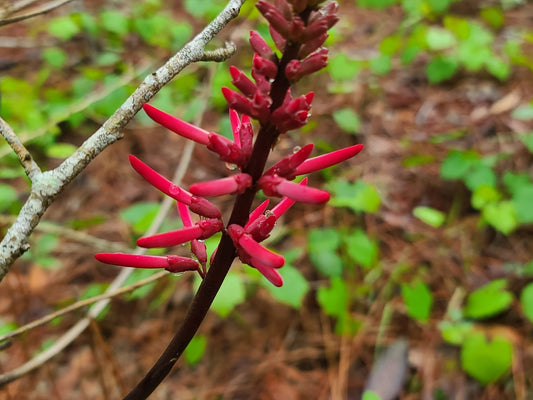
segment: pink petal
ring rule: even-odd
[[[363,145],[359,144],[352,146],[348,147],[306,160],[296,169],[296,175],[300,175],[309,173],[326,168],[344,161],[356,155],[363,149]]]
[[[259,54],[255,53],[253,57],[252,65],[255,71],[261,75],[271,79],[275,79],[278,69],[277,64],[268,59],[261,57]]]
[[[297,167],[307,159],[313,149],[313,144],[307,144],[295,153],[285,157],[265,172],[264,175],[278,175],[284,177],[289,177],[293,176],[295,171]]]
[[[279,219],[295,202],[296,201],[287,197],[284,197],[275,207],[271,209],[271,213],[275,215],[276,219]],[[306,176],[299,184],[299,185],[304,186],[306,186],[308,179]]]
[[[240,148],[241,146],[240,140],[240,136],[239,132],[241,127],[241,121],[239,118],[238,114],[235,110],[231,109],[229,111],[230,121],[232,129],[235,144],[237,144]]]
[[[151,119],[178,134],[195,142],[206,145],[208,144],[208,132],[191,124],[181,120],[152,106],[148,104],[143,104],[143,109]]]
[[[221,218],[221,214],[220,210],[206,199],[202,197],[192,196],[190,199],[189,207],[191,211],[192,211],[199,215],[210,218],[214,218],[219,219]]]
[[[267,59],[273,55],[273,51],[259,33],[255,31],[250,31],[250,36],[249,41],[252,48],[254,52]]]
[[[230,73],[232,77],[232,82],[246,97],[252,98],[255,93],[257,89],[256,85],[241,71],[234,66],[230,66]]]
[[[193,194],[201,196],[218,196],[226,194],[241,193],[252,184],[252,177],[249,175],[244,173],[240,173],[235,175],[225,178],[204,182],[198,183],[191,185],[190,190]]]

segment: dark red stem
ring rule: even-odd
[[[197,292],[179,329],[163,353],[151,369],[130,393],[123,400],[135,400],[146,399],[169,373],[197,331],[205,317],[228,272],[235,257],[235,248],[231,239],[227,234],[223,234],[214,260]],[[279,133],[273,124],[267,124],[261,126],[257,136],[249,163],[243,172],[250,174],[255,182],[260,178],[265,168],[266,162],[271,149],[278,139]],[[272,111],[280,106],[290,85],[284,73],[286,64],[291,60],[297,58],[299,44],[288,44],[280,61],[278,69],[278,74],[271,86]],[[243,226],[247,223],[251,207],[257,191],[254,185],[237,197],[228,224],[237,224]]]

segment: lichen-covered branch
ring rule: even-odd
[[[110,118],[69,157],[55,169],[38,174],[34,174],[31,191],[15,222],[8,230],[0,245],[0,282],[6,274],[14,261],[26,251],[29,247],[28,239],[47,208],[62,190],[102,151],[121,137],[121,130],[134,116],[144,103],[148,102],[157,92],[189,64],[199,61],[220,61],[230,56],[234,48],[230,45],[226,45],[225,51],[205,52],[205,45],[216,36],[221,29],[237,16],[244,0],[230,0],[220,14],[195,37],[171,58],[161,68],[147,76],[141,84],[134,92]]]

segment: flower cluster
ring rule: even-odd
[[[188,191],[174,184],[134,156],[130,156],[130,164],[149,183],[166,195],[176,200],[184,228],[137,239],[137,244],[144,248],[169,247],[189,242],[195,259],[173,255],[168,256],[134,255],[119,253],[96,254],[96,258],[105,263],[128,267],[163,268],[171,272],[198,271],[203,278],[207,273],[208,254],[203,240],[221,231],[232,239],[235,253],[242,262],[256,268],[274,285],[281,286],[283,282],[278,270],[284,263],[284,258],[259,244],[268,238],[277,221],[296,201],[319,204],[329,201],[329,192],[307,186],[307,177],[298,183],[292,181],[298,176],[308,174],[347,160],[361,151],[363,145],[356,145],[315,157],[310,157],[314,145],[309,143],[264,171],[264,163],[260,166],[259,175],[252,165],[256,154],[270,152],[270,147],[261,150],[258,136],[268,134],[272,145],[279,135],[306,125],[314,93],[292,98],[290,85],[302,77],[327,66],[327,49],[321,47],[327,37],[327,30],[337,22],[337,4],[333,2],[320,7],[317,0],[275,0],[273,4],[260,0],[256,6],[270,24],[270,32],[278,51],[282,53],[281,58],[256,31],[250,32],[250,43],[255,53],[252,64],[251,79],[236,67],[230,67],[232,82],[238,91],[223,87],[222,91],[228,103],[234,141],[213,132],[208,132],[147,104],[142,107],[151,119],[179,135],[203,145],[218,155],[221,161],[235,165],[239,172],[225,178],[192,184]],[[266,196],[283,198],[272,209],[268,210],[269,200],[265,201],[248,214],[247,221],[224,223],[219,209],[205,197],[233,194],[237,196],[252,195],[251,200],[260,189]],[[255,141],[251,118],[259,121],[260,128]],[[193,222],[190,211],[200,216],[199,222]]]

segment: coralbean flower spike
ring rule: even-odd
[[[223,222],[219,219],[207,219],[201,221],[194,225],[189,227],[145,237],[142,237],[137,240],[137,245],[146,248],[169,247],[187,242],[196,239],[205,239],[224,229]]]
[[[138,268],[162,268],[170,272],[175,273],[197,270],[198,264],[195,260],[185,257],[174,255],[162,256],[138,255],[119,253],[100,253],[95,255],[96,259],[104,263],[120,266]]]
[[[359,144],[352,146],[335,151],[319,156],[311,158],[306,160],[302,163],[296,168],[295,175],[300,175],[309,173],[324,169],[344,161],[356,155],[363,149],[363,145]]]
[[[263,175],[258,182],[266,196],[279,196],[277,197],[285,196],[300,202],[318,204],[327,202],[330,197],[329,193],[325,191],[305,186],[298,185],[297,183],[291,182],[283,178],[276,175]]]
[[[188,192],[174,184],[134,156],[130,155],[129,157],[130,163],[135,170],[145,179],[151,184],[163,193],[176,200],[187,204],[193,212],[208,218],[220,218],[221,216],[220,210],[206,199],[201,198],[192,195]]]
[[[198,183],[191,185],[190,190],[193,194],[200,196],[218,196],[228,194],[238,194],[243,193],[246,189],[252,185],[252,177],[248,174],[244,173],[240,173],[225,178],[204,182]]]
[[[259,74],[271,79],[274,79],[277,73],[278,69],[277,64],[268,59],[264,58],[256,53],[253,58],[252,66],[254,71]]]
[[[329,36],[327,32],[326,32],[304,43],[300,48],[298,53],[298,57],[299,59],[303,59],[322,46],[327,38]]]
[[[284,158],[274,165],[268,170],[263,175],[278,175],[282,177],[286,177],[291,176],[291,180],[294,176],[297,167],[305,161],[309,156],[313,149],[314,145],[312,144],[307,144],[296,152]]]
[[[259,206],[250,213],[248,222],[247,223],[244,228],[246,229],[250,224],[262,215],[268,206],[270,200],[266,199],[268,200],[263,201]]]
[[[296,201],[288,197],[284,197],[277,205],[270,210],[270,211],[278,220],[295,202]],[[306,186],[309,178],[305,177],[299,184],[301,186]]]
[[[294,82],[309,74],[313,73],[327,66],[327,60],[328,50],[325,48],[321,48],[315,51],[302,61],[292,60],[286,65],[285,72],[288,79]]]
[[[243,153],[239,145],[224,137],[215,133],[209,133],[209,143],[207,146],[208,149],[218,154],[221,160],[231,163],[236,164],[241,167],[247,158]]]
[[[197,239],[191,239],[191,251],[196,257],[202,268],[199,272],[201,273],[202,277],[205,277],[206,272],[207,256],[207,251],[205,243]],[[187,206],[183,203],[177,201],[177,208],[181,219],[185,227],[192,227],[193,223]]]

